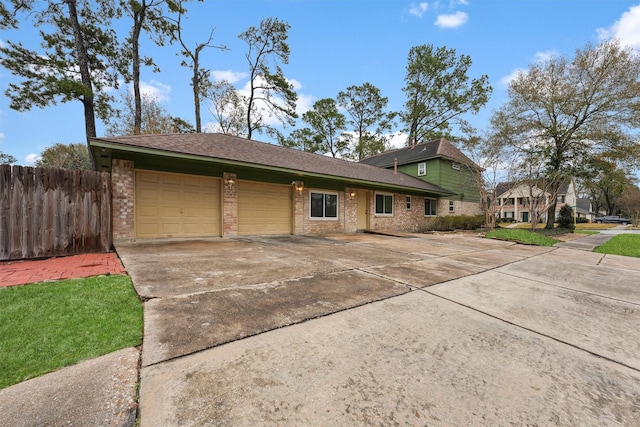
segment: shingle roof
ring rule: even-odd
[[[123,151],[140,151],[140,149],[150,149],[166,155],[183,154],[206,158],[240,163],[258,168],[262,167],[279,168],[285,171],[299,172],[343,179],[362,181],[443,194],[453,194],[444,188],[404,174],[360,163],[353,162],[275,145],[219,133],[200,133],[198,134],[171,134],[92,138],[90,142],[91,146],[104,146]]]
[[[457,148],[446,139],[443,138],[417,144],[412,147],[408,147],[392,150],[376,155],[365,158],[359,162],[383,168],[389,168],[393,166],[396,160],[398,165],[408,164],[430,159],[441,157],[447,158],[465,164],[473,164],[473,162]]]

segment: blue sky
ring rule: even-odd
[[[389,109],[401,110],[405,101],[403,88],[407,55],[411,47],[423,44],[453,48],[457,54],[468,54],[473,62],[469,77],[487,74],[494,89],[490,102],[477,116],[468,117],[477,128],[486,129],[491,112],[504,102],[509,78],[530,65],[553,54],[571,55],[588,44],[616,37],[640,50],[640,0],[457,0],[449,1],[355,0],[207,0],[202,3],[190,3],[185,39],[191,46],[206,39],[211,28],[215,28],[213,43],[229,46],[228,52],[209,48],[200,55],[203,66],[212,70],[214,76],[231,79],[239,90],[246,84],[245,44],[236,37],[250,26],[257,26],[264,17],[276,17],[289,23],[290,63],[283,66],[284,74],[294,84],[299,97],[298,112],[303,113],[318,99],[334,97],[349,86],[368,82],[378,87],[389,100]],[[18,164],[31,165],[44,148],[59,142],[67,144],[84,141],[83,106],[77,101],[22,113],[11,110],[4,92],[9,82],[17,80],[4,69],[0,69],[0,150],[17,158]],[[177,45],[157,48],[143,35],[142,41],[145,54],[152,56],[162,71],[154,74],[149,68],[143,69],[142,78],[145,90],[155,95],[172,115],[194,122],[189,70],[180,66]],[[37,48],[36,33],[29,24],[16,31],[0,31],[0,42],[19,41],[31,48]],[[122,38],[128,33],[128,22],[115,26]],[[213,120],[207,106],[203,106],[203,124]],[[104,135],[104,126],[98,125],[98,136]]]

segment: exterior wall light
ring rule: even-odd
[[[293,185],[295,189],[298,194],[302,194],[304,187],[303,183],[300,181],[292,181],[292,185]]]

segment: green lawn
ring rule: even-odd
[[[513,241],[521,243],[543,246],[551,246],[558,242],[558,240],[547,236],[541,232],[533,232],[529,230],[517,228],[506,229],[505,227],[501,229],[496,229],[486,234],[486,238],[491,238],[503,240]]]
[[[142,307],[129,277],[124,275],[115,275],[32,284],[12,287],[0,288],[0,389],[43,374],[124,348],[140,345],[142,337]]]
[[[619,234],[614,237],[597,248],[596,248],[595,252],[606,254],[610,254],[634,257],[640,257],[640,235],[630,234]]]

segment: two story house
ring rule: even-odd
[[[478,166],[465,155],[448,140],[441,138],[389,151],[362,159],[360,163],[393,170],[409,175],[451,191],[453,195],[434,200],[437,215],[453,214],[458,215],[476,215],[481,213],[480,196],[478,189],[478,177],[480,172]]]
[[[498,184],[496,191],[497,196],[496,203],[499,207],[498,211],[499,217],[507,221],[522,222],[531,222],[533,218],[537,216],[539,222],[546,222],[546,212],[551,202],[551,194],[535,185],[530,185],[526,183],[520,183],[506,182]],[[576,209],[577,203],[577,196],[574,179],[571,179],[564,182],[559,188],[556,203],[556,218],[561,208],[566,205]],[[578,216],[586,216],[586,212],[582,209],[578,209]]]

